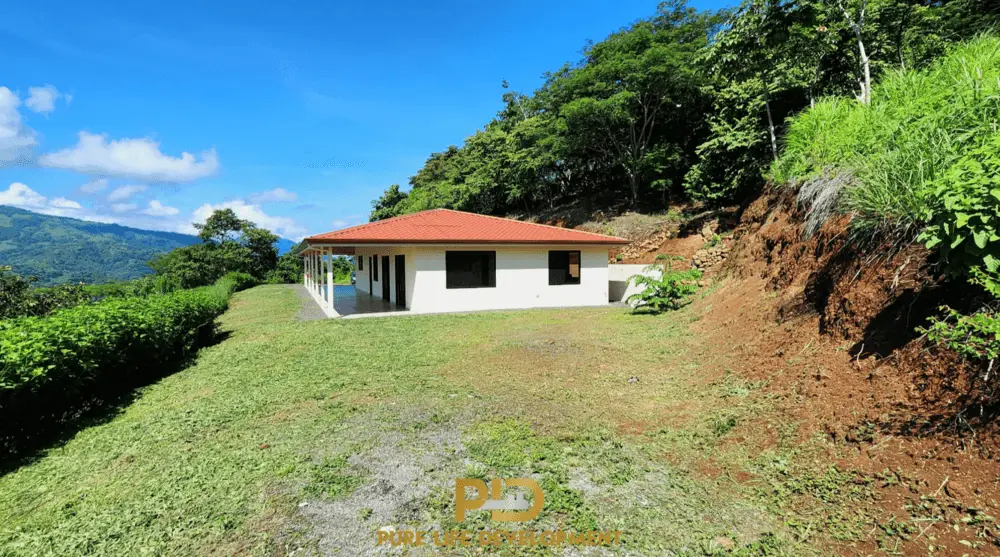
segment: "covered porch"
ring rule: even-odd
[[[352,285],[334,284],[333,258],[337,256],[346,256],[351,257],[356,255],[354,247],[312,247],[302,252],[304,262],[303,285],[327,318],[350,318],[373,314],[381,314],[393,312],[405,312],[406,308],[363,291]]]

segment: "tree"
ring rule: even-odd
[[[618,32],[587,50],[586,64],[567,75],[564,86],[581,94],[562,108],[561,114],[565,117],[574,140],[585,142],[591,150],[610,160],[624,172],[628,182],[631,206],[638,207],[640,188],[653,164],[648,157],[657,139],[679,141],[678,149],[692,148],[699,143],[683,132],[671,138],[670,129],[697,129],[700,122],[691,122],[691,116],[701,117],[706,103],[701,92],[707,78],[695,66],[696,55],[708,44],[708,32],[717,23],[717,19],[688,7],[680,0],[662,3],[656,17],[637,23],[629,29]]]
[[[202,243],[176,249],[153,259],[148,265],[158,274],[176,277],[185,288],[210,284],[225,274],[233,271],[247,273],[261,281],[276,267],[278,259],[277,246],[278,236],[267,230],[259,228],[250,221],[241,219],[230,209],[222,209],[214,212],[207,218],[205,224],[196,224]]]
[[[405,192],[401,192],[398,184],[393,184],[386,190],[381,197],[372,202],[373,209],[369,218],[370,222],[381,220],[399,215],[398,208],[408,197]]]
[[[871,99],[871,67],[863,37],[866,12],[868,5],[868,0],[857,0],[858,5],[850,11],[844,0],[832,0],[841,12],[856,37],[861,75],[858,80],[861,91],[858,99],[864,104],[869,104]]]

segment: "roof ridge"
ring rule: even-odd
[[[616,240],[625,240],[624,238],[581,230],[573,228],[550,225],[522,220],[470,212],[444,208],[434,209],[441,210],[457,213],[467,214],[505,221],[509,221],[551,229],[561,230]]]
[[[361,228],[372,228],[390,222],[404,220],[425,213],[434,211],[445,210],[440,208],[434,208],[436,209],[431,209],[392,217],[385,219],[364,223],[333,231],[313,235],[308,237],[313,237],[339,234]]]

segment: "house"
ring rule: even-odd
[[[360,304],[374,311],[405,310],[411,313],[428,313],[484,310],[607,305],[609,297],[608,249],[629,243],[621,238],[557,227],[445,209],[434,209],[365,224],[305,238],[305,284],[328,316],[337,317],[340,300],[335,300],[329,258],[335,255],[353,256],[356,261],[356,300],[342,301],[354,309]]]

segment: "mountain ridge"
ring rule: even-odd
[[[37,213],[16,207],[0,205],[0,266],[10,266],[17,275],[38,277],[40,286],[71,282],[96,283],[137,278],[152,272],[147,265],[148,261],[159,254],[202,241],[196,236],[182,233],[150,230]],[[288,251],[296,244],[282,237],[277,244],[280,254]]]

